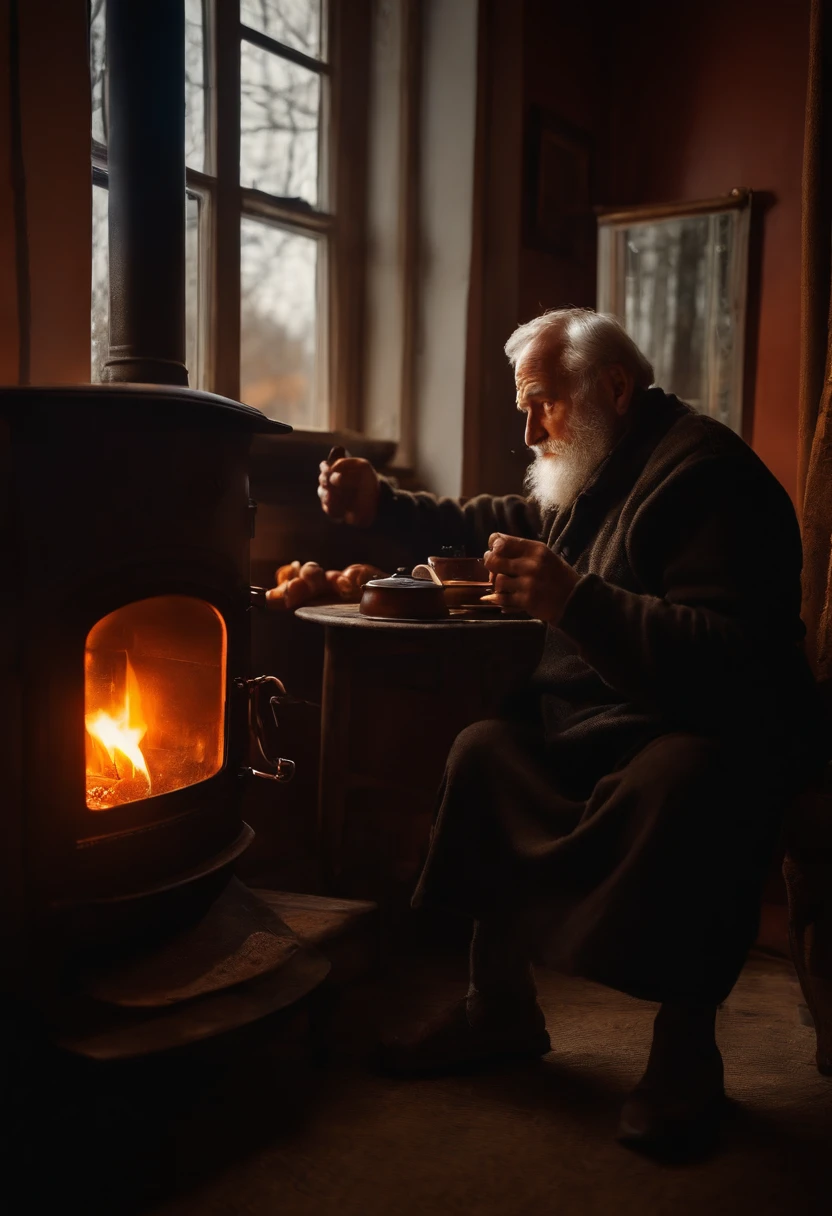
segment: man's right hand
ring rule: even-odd
[[[372,466],[366,459],[348,457],[342,447],[332,448],[326,461],[321,462],[320,467],[318,494],[323,510],[334,520],[360,527],[370,527],[376,518],[380,489],[380,480]]]

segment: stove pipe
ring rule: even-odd
[[[185,124],[184,0],[107,0],[106,41],[109,133],[108,146],[109,200],[109,354],[103,374],[106,381],[177,385],[189,384],[185,358]]]

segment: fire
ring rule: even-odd
[[[140,746],[148,728],[142,712],[138,681],[128,658],[126,662],[126,678],[123,704],[85,714],[85,725],[93,745],[93,758],[87,769],[88,805],[97,809],[150,794],[150,775],[145,758]],[[104,759],[105,754],[109,759],[109,766]],[[137,785],[144,788],[140,794]]]
[[[86,715],[85,722],[86,728],[91,735],[102,743],[118,773],[120,779],[129,776],[134,776],[139,771],[149,778],[149,774],[144,757],[139,745],[147,729],[146,723],[131,727],[129,723],[129,702],[116,719],[101,709],[94,715]],[[132,767],[132,772],[124,771],[124,760],[128,761]]]

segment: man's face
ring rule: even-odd
[[[561,367],[559,348],[538,343],[531,346],[518,361],[515,372],[517,409],[526,416],[525,441],[527,447],[537,449],[548,440],[554,441],[552,448],[558,447],[568,437],[569,419],[575,408],[568,378]]]
[[[568,505],[580,491],[609,452],[615,440],[619,419],[606,375],[601,377],[591,398],[579,396],[573,391],[568,374],[563,370],[559,347],[539,342],[531,345],[518,361],[515,372],[517,409],[525,415],[525,441],[535,457],[527,472],[526,492],[545,510]]]

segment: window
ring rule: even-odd
[[[208,238],[206,218],[210,192],[195,181],[206,163],[207,97],[205,86],[205,35],[202,0],[185,0],[186,58],[186,126],[185,137],[188,184],[186,203],[186,360],[192,387],[206,387],[207,305],[207,250]],[[90,0],[90,42],[92,105],[92,153],[93,175],[92,200],[91,378],[94,382],[100,380],[107,355],[109,299],[108,248],[107,133],[105,36],[106,0]]]
[[[326,125],[322,120],[328,107],[328,69],[321,0],[241,0],[240,87],[241,302],[240,399],[272,416],[310,429],[328,429],[330,422],[326,386],[325,313],[328,242],[331,220],[327,212]]]
[[[329,282],[333,260],[334,220],[330,203],[329,174],[330,61],[329,0],[186,0],[186,135],[187,229],[186,300],[187,362],[191,384],[233,396],[301,429],[326,430],[344,421],[334,416],[328,390]],[[108,297],[105,0],[90,0],[93,169],[92,378],[99,380],[106,355]],[[336,4],[347,15],[350,4]]]

